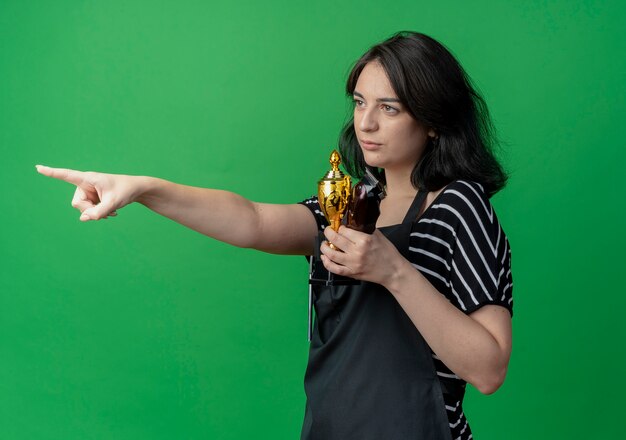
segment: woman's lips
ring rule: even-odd
[[[367,150],[374,150],[378,149],[381,145],[381,144],[371,142],[363,141],[362,139],[361,144],[362,148],[366,149]]]

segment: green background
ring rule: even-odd
[[[441,40],[457,56],[485,96],[504,144],[500,156],[511,175],[509,186],[491,200],[512,245],[515,307],[514,348],[505,385],[488,397],[468,386],[465,409],[476,439],[618,438],[622,432],[625,359],[624,346],[624,201],[617,172],[624,166],[625,3],[618,1],[392,1],[267,1],[211,2],[141,1],[0,1],[0,188],[3,206],[0,227],[0,439],[32,439],[293,439],[299,437],[305,399],[302,382],[306,365],[307,267],[304,258],[275,256],[218,243],[135,204],[121,210],[117,218],[83,224],[70,204],[74,186],[36,174],[34,164],[105,172],[155,176],[190,185],[232,190],[259,202],[293,203],[312,195],[350,107],[342,91],[351,64],[372,45],[400,30],[418,30]]]

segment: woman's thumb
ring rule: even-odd
[[[91,208],[89,208],[82,212],[80,219],[81,221],[96,220],[103,218],[111,213],[115,209],[112,205],[108,203],[101,202],[101,203]]]

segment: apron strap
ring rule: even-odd
[[[422,206],[426,198],[428,191],[419,189],[417,193],[403,221],[403,224],[410,223],[416,220]]]

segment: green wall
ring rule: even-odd
[[[624,195],[620,196],[618,173],[625,163],[624,3],[619,1],[480,1],[306,2],[44,1],[0,1],[0,148],[2,152],[0,242],[0,439],[298,439],[304,408],[303,376],[306,363],[307,267],[302,257],[283,257],[232,248],[184,228],[136,204],[125,208],[113,219],[82,224],[70,203],[74,187],[36,174],[34,164],[118,173],[156,176],[190,185],[230,189],[256,201],[292,203],[312,195],[350,107],[342,92],[350,65],[371,45],[402,29],[419,30],[439,39],[455,53],[484,94],[505,144],[500,154],[511,175],[510,184],[492,200],[512,246],[515,288],[514,349],[506,382],[498,392],[487,397],[468,387],[465,409],[476,439],[616,438],[622,433],[624,353]]]

